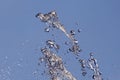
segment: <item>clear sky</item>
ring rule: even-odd
[[[120,46],[119,48],[120,42],[120,9],[120,1],[118,0],[68,0],[70,1],[64,0],[59,0],[61,1],[53,0],[33,0],[35,1],[27,0],[0,0],[0,80],[36,80],[36,78],[32,73],[38,68],[37,64],[38,60],[40,54],[39,49],[44,43],[46,39],[47,39],[52,37],[45,33],[44,34],[44,30],[45,24],[41,23],[38,19],[35,18],[35,15],[39,12],[47,13],[48,12],[52,10],[56,10],[60,19],[60,20],[64,25],[67,30],[75,29],[79,28],[75,25],[76,22],[80,24],[79,26],[82,30],[82,31],[78,37],[80,45],[80,47],[84,50],[81,54],[82,57],[86,58],[90,57],[87,55],[91,52],[94,52],[97,59],[104,79],[107,80],[119,80],[120,78]],[[66,60],[70,66],[68,68],[78,80],[93,80],[89,78],[89,79],[82,77],[81,77],[79,64],[75,61],[74,57],[72,58],[73,55],[66,55],[71,57],[67,58],[63,56],[64,60]],[[64,33],[58,32],[60,33],[56,35],[59,40],[64,40],[68,39],[64,36],[60,37],[58,37]],[[39,80],[44,80],[44,77],[39,76]],[[91,75],[86,76],[90,78]]]

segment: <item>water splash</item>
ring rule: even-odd
[[[50,28],[54,29],[55,28],[60,30],[68,37],[71,42],[65,42],[65,45],[70,46],[67,52],[70,53],[70,52],[74,53],[77,57],[75,58],[79,61],[77,62],[80,62],[82,74],[84,76],[88,75],[87,74],[86,68],[92,70],[93,72],[93,76],[91,77],[95,80],[102,80],[101,74],[99,70],[98,63],[97,65],[97,61],[94,57],[93,59],[93,56],[90,52],[90,59],[89,57],[88,61],[84,59],[81,59],[79,55],[80,52],[82,51],[79,45],[79,43],[77,39],[75,39],[76,32],[73,30],[69,31],[71,32],[69,34],[62,23],[61,25],[61,22],[60,22],[58,17],[56,11],[52,11],[50,12],[45,14],[41,13],[36,14],[36,17],[42,21],[40,22],[44,22],[48,27],[49,28],[45,28],[45,32],[50,32]],[[54,40],[48,40],[46,41],[46,45],[45,47],[41,49],[42,54],[43,52],[43,57],[40,58],[40,62],[44,62],[45,64],[46,69],[47,67],[47,71],[49,75],[51,80],[76,80],[76,78],[68,71],[67,70],[64,65],[61,57],[57,56],[57,54],[56,54],[52,51],[52,47],[53,48],[58,51],[60,47],[59,46]],[[77,32],[80,33],[81,31],[81,29],[78,29]],[[78,27],[78,24],[77,25]]]

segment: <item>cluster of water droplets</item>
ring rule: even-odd
[[[88,54],[90,55],[90,58],[88,60],[82,59],[79,60],[79,61],[81,65],[82,76],[83,75],[84,77],[87,73],[86,69],[90,69],[89,70],[93,71],[92,75],[93,73],[92,78],[95,80],[103,80],[102,77],[102,75],[100,71],[99,70],[99,65],[98,67],[97,59],[94,58],[93,53]]]
[[[7,55],[6,57],[5,55],[4,61],[1,62],[0,67],[0,80],[11,80],[11,67],[7,65],[8,59]]]
[[[36,14],[36,16],[41,22],[45,23],[48,27],[43,29],[46,31],[44,32],[50,32],[50,30],[55,28],[62,31],[68,38],[70,41],[65,42],[65,45],[69,45],[67,46],[69,47],[67,51],[69,53],[73,53],[76,57],[76,61],[77,59],[81,66],[81,71],[83,76],[85,76],[87,73],[86,68],[92,70],[93,72],[92,78],[95,80],[102,80],[101,74],[99,70],[98,63],[97,65],[97,60],[94,58],[92,53],[90,53],[90,58],[88,60],[82,59],[81,60],[80,53],[82,51],[79,45],[79,43],[77,39],[75,38],[76,32],[74,30],[70,30],[68,33],[64,26],[59,20],[58,16],[57,15],[56,11],[52,11],[50,12],[45,14],[41,13]],[[41,52],[43,55],[44,56],[40,57],[40,62],[42,63],[43,61],[47,70],[48,75],[49,75],[51,80],[77,80],[66,68],[63,63],[63,62],[62,58],[57,55],[57,53],[59,50],[61,45],[57,44],[55,40],[49,39],[46,41],[46,46],[42,48],[41,47]],[[78,29],[77,32],[80,33],[81,31],[81,29]]]

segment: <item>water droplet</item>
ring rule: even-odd
[[[78,40],[74,39],[74,43],[77,44],[78,44]]]
[[[80,29],[78,29],[79,34],[82,30]]]
[[[85,71],[83,71],[82,74],[84,76],[88,73]]]
[[[71,35],[75,35],[75,31],[73,30],[71,30],[70,33]]]
[[[50,28],[45,28],[45,32],[49,32],[50,30]]]
[[[8,58],[8,56],[5,56],[6,61]]]
[[[65,44],[66,45],[70,45],[70,42],[66,41]]]

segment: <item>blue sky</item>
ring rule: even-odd
[[[44,45],[45,40],[49,39],[52,37],[48,34],[44,33],[44,30],[45,24],[41,23],[38,19],[35,18],[35,15],[39,12],[47,13],[48,12],[52,10],[56,10],[58,14],[60,20],[68,31],[72,29],[77,29],[76,22],[80,24],[79,26],[82,30],[82,31],[79,36],[78,34],[78,38],[80,45],[80,46],[83,50],[84,51],[80,54],[84,58],[88,58],[88,54],[91,52],[94,52],[97,59],[100,67],[100,71],[101,71],[105,80],[109,79],[110,80],[118,80],[120,77],[120,64],[119,62],[120,52],[119,48],[120,42],[120,10],[119,11],[120,5],[119,6],[120,1],[118,0],[72,0],[68,1],[62,0],[58,1],[54,0],[51,1],[43,0],[32,1],[28,0],[1,0],[0,3],[0,64],[0,75],[6,74],[5,75],[10,78],[8,79],[3,79],[6,80],[36,80],[35,75],[34,77],[32,73],[38,68],[37,64],[39,56],[40,55],[39,48]],[[74,59],[73,55],[66,55],[71,57],[69,58],[62,57],[68,62],[70,66],[67,68],[79,79],[83,79],[85,80],[87,78],[81,77],[79,64]],[[60,32],[56,35],[59,39],[59,41],[62,40],[66,40],[67,38],[59,31]],[[11,73],[2,73],[6,71],[8,71]],[[62,37],[58,37],[58,36],[62,35]],[[86,76],[89,77],[90,75]],[[87,79],[90,80],[92,79]]]

